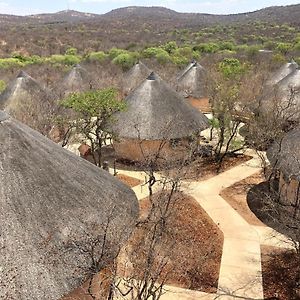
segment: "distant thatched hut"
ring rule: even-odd
[[[126,96],[138,86],[149,76],[152,71],[143,63],[140,61],[136,64],[125,74],[124,79],[124,88],[125,94]]]
[[[273,143],[273,144],[267,152],[267,156],[271,163],[274,168],[279,171],[279,190],[281,201],[290,205],[295,205],[300,206],[300,127],[299,127],[289,132],[279,141]]]
[[[90,87],[91,81],[88,73],[86,69],[77,64],[72,69],[65,77],[62,82],[62,91],[64,95],[67,95],[71,93],[77,92],[81,92],[89,89]]]
[[[266,87],[264,94],[261,101],[260,108],[260,112],[263,114],[274,113],[283,118],[288,122],[294,121],[298,122],[300,115],[300,69],[293,66],[294,70],[274,85],[271,87]]]
[[[191,105],[198,109],[205,110],[210,110],[209,108],[207,90],[207,72],[204,67],[203,67],[198,63],[196,61],[192,61],[182,72],[177,79],[177,90],[183,97],[187,98]]]
[[[289,63],[287,63],[283,65],[283,66],[273,73],[267,82],[267,85],[272,86],[278,83],[279,82],[294,71],[299,67],[297,63],[293,60]]]
[[[51,92],[22,70],[18,75],[7,87],[0,96],[0,108],[18,120],[35,129],[45,134],[51,129],[50,120],[53,115],[55,109],[54,96]]]
[[[132,190],[104,171],[57,145],[35,131],[13,119],[4,113],[0,111],[0,208],[0,226],[1,230],[0,243],[0,299],[36,300],[44,299],[55,300],[60,298],[81,285],[82,281],[86,280],[87,272],[91,266],[91,252],[87,253],[79,250],[94,245],[94,258],[99,258],[103,249],[103,259],[100,266],[103,267],[114,258],[123,242],[129,237],[138,216],[138,203]],[[101,245],[106,232],[105,248]],[[91,244],[99,238],[98,246]]]
[[[158,149],[164,144],[160,152],[160,157],[170,160],[179,160],[187,155],[187,148],[193,135],[197,135],[203,130],[208,128],[208,120],[202,113],[192,107],[182,99],[180,95],[173,90],[155,74],[153,73],[126,98],[127,107],[126,111],[116,114],[116,122],[113,126],[113,131],[118,135],[118,141],[113,142],[117,155],[120,157],[134,161],[144,161],[146,157],[154,155],[158,153]]]

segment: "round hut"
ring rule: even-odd
[[[7,87],[0,95],[0,109],[5,111],[18,120],[35,129],[45,134],[50,130],[50,120],[55,109],[54,98],[53,94],[25,72],[21,71],[18,75]]]
[[[186,98],[192,106],[204,112],[210,112],[210,108],[208,100],[207,90],[206,86],[207,82],[207,72],[204,67],[203,67],[198,63],[196,61],[192,61],[183,71],[177,78],[177,90],[182,96]]]
[[[91,81],[89,77],[88,73],[86,69],[77,64],[71,70],[64,78],[62,82],[62,92],[65,96],[71,93],[77,92],[81,92],[90,88]]]
[[[300,69],[296,68],[273,86],[266,89],[262,98],[260,106],[260,112],[264,114],[275,113],[280,116],[288,122],[298,121],[300,116]]]
[[[94,258],[98,260],[102,256],[100,267],[104,267],[114,258],[122,244],[130,235],[138,216],[138,202],[132,190],[109,174],[52,142],[45,137],[0,111],[0,207],[0,226],[1,230],[0,245],[0,299],[34,300],[43,299],[55,300],[59,299],[81,285],[87,279],[88,273],[92,266],[90,252],[83,251],[93,245]]]
[[[285,134],[282,140],[273,143],[271,147],[267,150],[267,156],[273,168],[279,171],[279,183],[278,187],[281,201],[289,205],[300,205],[300,195],[300,127],[299,127]]]
[[[267,85],[272,86],[276,84],[298,68],[298,64],[293,60],[290,62],[285,64],[275,72],[274,72],[270,78],[267,82]]]
[[[115,152],[119,157],[133,161],[137,161],[142,162],[158,153],[161,159],[165,159],[169,161],[182,159],[188,154],[187,147],[189,147],[193,137],[199,135],[202,130],[208,128],[208,119],[202,113],[195,109],[182,99],[182,97],[155,74],[151,72],[150,76],[125,99],[127,106],[126,110],[120,113],[115,116],[116,121],[112,127],[118,138],[114,143]]]
[[[124,79],[124,91],[126,96],[144,81],[144,79],[148,77],[152,71],[143,63],[140,61],[136,64],[125,74]]]

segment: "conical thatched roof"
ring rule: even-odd
[[[46,128],[48,123],[46,121],[52,114],[54,107],[54,96],[53,94],[25,72],[21,71],[17,77],[10,83],[0,96],[0,109],[4,110],[17,119],[25,123],[31,127],[42,132],[47,130]]]
[[[138,216],[138,203],[132,190],[106,172],[60,147],[35,131],[13,119],[4,113],[0,111],[0,225],[1,230],[0,243],[0,299],[37,300],[43,299],[54,300],[58,299],[80,285],[86,274],[87,269],[91,266],[91,260],[87,253],[79,250],[90,246],[98,238],[99,246],[95,253],[95,257],[99,258],[103,243],[104,232],[107,232],[103,264],[115,256],[120,245],[129,237]]]
[[[266,87],[263,95],[262,96],[261,107],[260,109],[262,113],[267,113],[271,112],[275,110],[277,114],[279,114],[288,120],[299,120],[300,114],[300,69],[298,68],[285,77],[272,87]]]
[[[298,68],[298,64],[293,60],[289,63],[287,63],[280,68],[273,74],[272,74],[271,78],[267,81],[267,85],[274,85],[276,84],[287,76],[291,73],[296,69]]]
[[[124,80],[124,88],[127,95],[130,92],[143,82],[150,74],[152,72],[145,64],[140,61],[132,67],[125,75]]]
[[[205,69],[199,64],[195,61],[192,61],[183,71],[178,77],[177,80],[177,91],[185,97],[191,96],[195,98],[203,98],[207,97],[206,84],[207,77],[207,73]]]
[[[116,115],[117,122],[112,127],[119,137],[149,140],[155,140],[179,138],[191,136],[194,132],[208,128],[208,120],[202,113],[192,107],[182,99],[180,95],[173,90],[162,80],[156,74],[152,73],[149,77],[126,98],[127,110]]]
[[[282,172],[286,178],[296,177],[300,181],[300,127],[299,127],[289,132],[279,141],[274,142],[267,152],[267,156],[271,163],[274,167]]]
[[[35,101],[45,101],[49,99],[50,95],[50,91],[48,91],[40,84],[34,79],[25,72],[21,71],[18,75],[7,87],[0,96],[0,109],[5,109],[8,113],[13,112],[17,110],[17,108],[25,102],[32,101],[35,99]]]
[[[89,78],[87,70],[82,67],[78,64],[77,63],[72,69],[65,77],[63,80],[62,85],[64,94],[66,94],[74,92],[80,92],[85,90],[89,88]]]

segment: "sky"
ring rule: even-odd
[[[181,12],[196,12],[203,13],[224,14],[246,12],[252,11],[270,6],[295,4],[299,3],[299,0],[217,0],[156,0],[152,1],[140,0],[54,0],[50,1],[36,0],[0,0],[0,13],[5,14],[26,15],[30,14],[56,12],[59,11],[69,9],[100,14],[105,13],[116,8],[130,6],[163,6]]]

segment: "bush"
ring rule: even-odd
[[[66,50],[65,55],[69,55],[76,56],[77,54],[77,49],[73,47],[71,47]]]
[[[176,42],[175,41],[171,41],[167,43],[162,47],[166,52],[168,52],[170,54],[174,52],[178,47]]]
[[[167,52],[163,50],[165,52],[161,52],[156,55],[156,57],[157,61],[161,64],[165,64],[171,61],[171,57],[170,56]]]
[[[245,72],[247,68],[247,66],[243,64],[237,59],[233,58],[226,58],[221,62],[219,63],[218,67],[219,69],[226,78],[232,78],[237,77]]]
[[[21,67],[25,66],[25,63],[21,62],[19,59],[15,58],[2,58],[4,59],[0,59],[0,69],[5,69],[15,67]]]
[[[6,86],[6,83],[2,80],[0,80],[0,93],[1,93],[5,90]]]
[[[71,66],[77,64],[81,61],[80,57],[73,55],[52,55],[46,60],[52,64],[61,64]]]
[[[115,57],[112,62],[117,65],[121,66],[124,71],[125,71],[131,68],[136,62],[136,57],[133,55],[129,53],[122,53]]]
[[[126,54],[130,53],[126,50],[117,48],[112,48],[109,52],[109,56],[111,60],[112,58],[112,60],[121,54]]]
[[[87,56],[87,60],[92,61],[97,61],[102,62],[109,56],[102,51],[98,51],[100,52],[92,52]]]
[[[198,51],[202,53],[215,53],[220,50],[219,46],[215,43],[202,43],[196,46],[194,46],[193,50]]]

